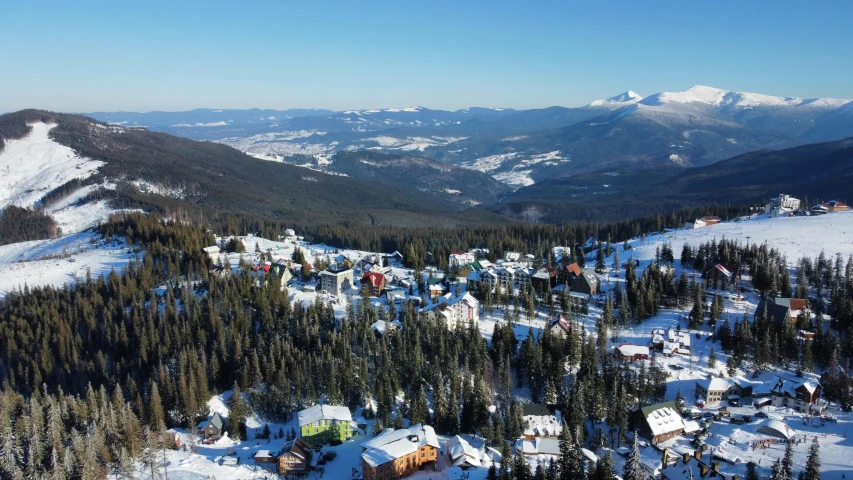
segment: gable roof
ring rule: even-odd
[[[529,404],[522,404],[522,416],[544,416],[553,415],[549,408],[544,404],[533,403]]]
[[[640,408],[643,416],[651,431],[653,436],[664,434],[679,430],[685,429],[683,418],[678,413],[674,400]]]
[[[763,314],[766,307],[768,317],[777,323],[783,323],[790,316],[790,307],[767,301],[765,299],[760,300],[755,312],[755,318]]]
[[[557,314],[550,322],[549,327],[553,329],[555,326],[559,326],[561,329],[567,333],[570,332],[571,328],[565,316],[561,314]]]
[[[565,267],[566,271],[571,274],[575,276],[581,276],[582,274],[582,270],[578,263],[576,262]]]
[[[387,429],[372,439],[361,444],[365,450],[362,454],[362,459],[373,468],[414,452],[425,445],[439,449],[439,441],[432,426],[417,424],[405,429]]]
[[[322,405],[315,405],[297,413],[299,426],[303,426],[321,420],[334,420],[352,422],[352,418],[351,413],[348,408],[344,406]]]
[[[385,276],[381,273],[375,272],[366,272],[362,277],[361,281],[363,282],[368,281],[373,287],[377,288],[381,288],[382,284],[385,280]]]

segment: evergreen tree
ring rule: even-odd
[[[633,441],[630,453],[625,462],[622,476],[623,480],[646,480],[647,475],[641,459],[638,443],[638,432],[635,431],[633,437]]]
[[[818,439],[815,437],[810,447],[807,461],[803,476],[804,480],[820,480],[820,473],[821,463]]]

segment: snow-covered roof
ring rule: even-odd
[[[709,392],[726,391],[736,382],[731,379],[714,377],[716,378],[706,379],[708,380],[697,381],[697,384]]]
[[[765,424],[757,428],[755,432],[764,433],[785,438],[786,440],[792,438],[794,434],[793,430],[781,421],[773,419],[769,419]]]
[[[255,454],[254,458],[257,459],[265,459],[272,458],[273,456],[270,452],[269,450],[265,449],[264,450],[260,450]]]
[[[344,406],[322,405],[316,405],[297,413],[298,421],[300,426],[306,425],[321,420],[332,420],[352,422],[352,415],[348,408]]]
[[[386,429],[381,434],[366,442],[361,444],[365,450],[362,457],[372,468],[412,453],[424,446],[439,448],[439,441],[432,426],[418,424],[405,429]]]
[[[647,346],[643,346],[630,344],[624,344],[617,347],[618,351],[623,355],[632,357],[636,355],[649,355],[649,349]]]
[[[681,416],[672,408],[667,406],[662,408],[656,409],[650,412],[646,417],[647,422],[654,437],[660,435],[675,431],[684,429],[684,422]]]

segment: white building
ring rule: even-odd
[[[448,267],[454,266],[461,267],[469,263],[476,261],[476,255],[471,252],[466,253],[458,252],[454,252],[449,255],[448,260]]]
[[[469,324],[478,325],[479,319],[479,301],[466,291],[464,293],[455,297],[449,293],[436,299],[437,301],[420,310],[428,316],[428,318],[443,321],[449,329],[455,329],[457,325],[466,326]]]
[[[788,216],[800,208],[801,201],[798,199],[785,194],[780,194],[778,197],[771,199],[769,203],[765,207],[765,214],[772,216]]]

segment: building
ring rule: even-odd
[[[551,321],[549,324],[549,329],[552,335],[561,337],[566,338],[570,334],[571,330],[571,325],[568,320],[565,316],[561,314],[557,314]]]
[[[642,360],[648,360],[650,357],[650,351],[648,346],[644,346],[629,344],[622,344],[615,348],[614,352],[615,356],[624,362],[632,362]]]
[[[278,458],[275,454],[271,453],[269,450],[263,449],[255,453],[252,457],[256,466],[265,470],[274,470],[278,468],[277,466]]]
[[[395,480],[407,477],[420,470],[429,469],[435,469],[438,458],[439,442],[433,428],[427,425],[418,424],[405,429],[387,429],[372,439],[362,444],[363,452],[361,457],[362,463],[362,474],[364,480]]]
[[[829,213],[843,211],[849,211],[850,207],[843,202],[835,200],[830,201],[826,202],[822,205]]]
[[[398,320],[390,321],[378,320],[370,326],[372,330],[376,334],[383,337],[386,333],[397,330],[402,324]]]
[[[540,267],[531,277],[530,281],[533,288],[536,292],[545,292],[549,291],[557,285],[557,269],[549,265]]]
[[[525,267],[520,267],[515,269],[515,274],[513,278],[513,288],[519,290],[527,286],[531,285],[532,276],[533,274],[532,269]]]
[[[517,440],[514,446],[514,451],[520,453],[525,456],[545,456],[546,459],[554,460],[554,457],[561,456],[558,439],[549,437],[538,437],[530,440],[522,439]]]
[[[206,247],[201,250],[213,261],[216,262],[219,258],[220,252],[220,248],[215,245],[213,246]]]
[[[210,440],[217,439],[222,435],[224,423],[223,419],[219,413],[215,412],[210,419],[200,424],[197,428],[202,434],[205,440],[212,439]]]
[[[476,256],[471,252],[467,253],[459,252],[454,252],[449,255],[448,260],[448,267],[461,267],[469,263],[476,261]]]
[[[666,336],[661,346],[663,354],[668,356],[674,354],[678,354],[689,355],[691,347],[691,340],[689,332],[679,331],[675,329],[670,329],[666,332]]]
[[[721,222],[720,217],[714,216],[704,216],[704,217],[696,219],[691,223],[686,224],[686,228],[691,229],[700,228],[717,224]]]
[[[365,272],[361,279],[361,283],[362,287],[367,286],[370,292],[370,295],[376,297],[380,296],[387,286],[387,280],[384,274],[376,272]]]
[[[779,377],[777,383],[771,390],[772,404],[777,407],[787,407],[802,412],[808,412],[812,410],[814,405],[818,402],[822,388],[820,384],[808,381],[804,382],[795,382],[785,379]]]
[[[766,314],[768,319],[773,322],[779,324],[795,321],[795,319],[791,314],[790,302],[786,307],[785,303],[780,304],[776,303],[772,300],[767,300],[761,299],[758,304],[754,314],[754,319],[757,319]]]
[[[789,216],[793,214],[793,212],[799,210],[801,203],[799,199],[790,196],[786,194],[779,194],[778,197],[770,199],[769,203],[765,207],[765,214],[772,216]]]
[[[337,443],[342,442],[351,437],[355,425],[349,410],[346,406],[316,405],[297,413],[298,421],[300,428],[300,436],[307,443],[314,446],[329,443]]]
[[[437,298],[435,302],[422,309],[421,312],[426,314],[428,318],[444,322],[449,329],[454,329],[458,326],[478,325],[479,321],[479,301],[468,292],[463,292],[460,296],[454,296],[448,293]]]
[[[333,295],[340,295],[342,291],[352,288],[353,284],[353,270],[336,264],[329,267],[327,270],[320,272],[320,290],[324,290]]]
[[[649,439],[654,445],[662,442],[681,434],[685,432],[685,422],[677,410],[675,401],[670,401],[640,408],[634,411],[632,415],[632,427],[637,430],[643,436]]]
[[[485,439],[465,434],[464,436],[460,435],[455,435],[446,442],[445,449],[452,465],[461,469],[466,469],[480,467],[483,465],[483,461],[485,454]]]
[[[599,278],[592,268],[588,268],[583,270],[581,275],[574,279],[571,286],[571,291],[586,294],[592,296],[594,296],[598,294],[600,290],[600,282]]]
[[[704,400],[706,405],[715,405],[728,398],[733,395],[740,397],[744,391],[736,380],[728,378],[712,378],[695,382],[695,393],[697,401]]]
[[[559,437],[561,430],[561,424],[555,413],[550,410],[547,405],[541,404],[522,404],[523,431],[523,438],[526,440],[531,440],[542,437],[555,438]]]
[[[300,438],[296,438],[284,444],[277,457],[278,471],[279,475],[300,475],[306,473],[307,469],[310,465],[313,453],[309,444]]]
[[[702,275],[705,282],[705,289],[721,290],[728,291],[734,286],[736,281],[734,273],[721,264],[714,264],[705,270]]]

